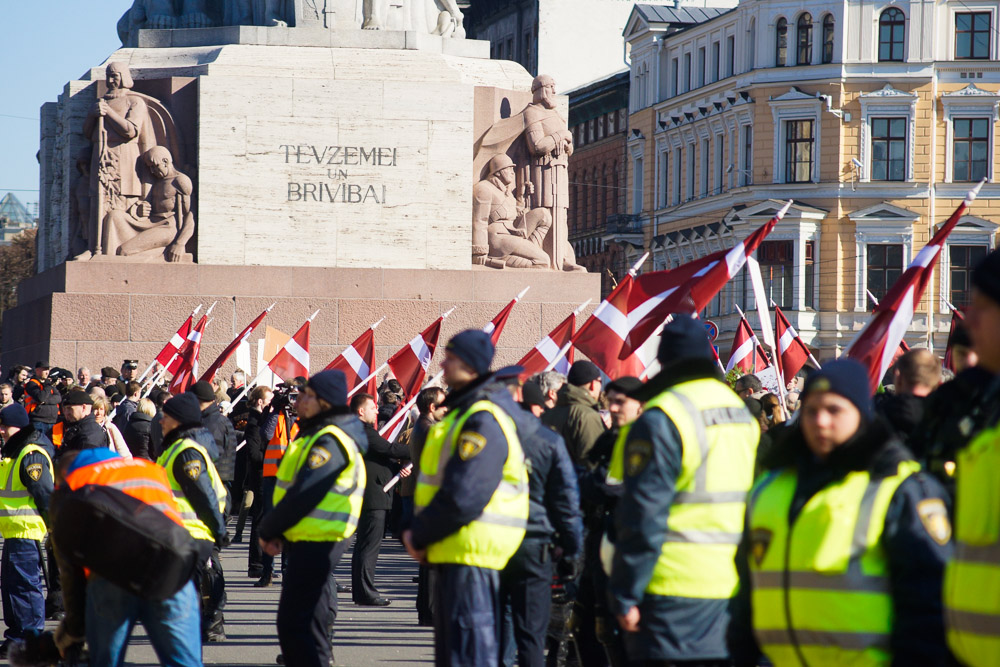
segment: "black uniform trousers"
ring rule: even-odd
[[[526,537],[517,551],[500,574],[500,594],[503,623],[501,635],[501,654],[502,664],[511,667],[516,664],[522,667],[545,667],[544,649],[551,609],[552,563],[549,555],[550,537]]]
[[[337,612],[336,591],[332,573],[349,545],[349,539],[337,542],[285,542],[283,551],[289,563],[282,587],[277,616],[277,628],[280,645],[285,664],[296,667],[327,667],[332,657],[330,634]]]
[[[435,566],[438,576],[435,592],[434,626],[435,630],[435,667],[477,667],[497,665],[499,661],[499,571],[490,569],[456,564],[439,564]]]
[[[379,592],[375,586],[374,579],[377,561],[384,535],[388,511],[384,509],[361,509],[352,558],[352,596],[355,603],[365,604],[379,597]]]
[[[224,616],[223,612],[226,602],[225,582],[221,559],[221,550],[213,544],[211,548],[211,564],[203,560],[199,562],[194,574],[193,580],[200,594],[201,610],[201,624],[203,640],[210,636],[217,636],[224,633]]]

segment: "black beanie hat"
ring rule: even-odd
[[[601,375],[600,369],[593,363],[587,360],[578,360],[572,364],[567,375],[567,381],[570,385],[577,386],[584,386],[595,380],[600,379]]]
[[[342,371],[333,369],[321,371],[312,376],[307,382],[307,386],[313,389],[317,396],[331,405],[343,407],[347,405],[347,386],[346,377]]]
[[[988,254],[975,268],[972,273],[971,280],[971,284],[1000,305],[1000,248]]]
[[[813,372],[807,377],[800,398],[804,404],[808,396],[818,393],[831,392],[846,398],[857,408],[865,420],[871,420],[874,415],[874,405],[866,369],[861,363],[853,359],[844,357],[827,363],[820,369]]]
[[[685,313],[674,313],[670,322],[665,325],[656,357],[662,366],[666,367],[682,360],[691,359],[701,359],[714,362],[714,356],[711,349],[707,333],[702,322]]]
[[[632,376],[622,376],[611,382],[606,385],[605,391],[614,391],[628,395],[642,387],[644,383],[639,378]]]
[[[526,408],[533,406],[537,406],[546,407],[546,399],[537,382],[533,381],[527,381],[522,388],[522,393],[523,399],[521,405]]]
[[[456,334],[447,344],[446,350],[451,352],[468,365],[475,372],[479,375],[487,374],[495,352],[495,348],[489,335],[481,330],[469,329]]]
[[[164,413],[174,418],[183,425],[194,424],[200,424],[202,411],[197,397],[192,393],[185,392],[173,397],[164,404],[163,409]]]
[[[216,399],[215,393],[210,383],[206,381],[198,381],[191,386],[187,391],[192,394],[201,402],[214,402]]]

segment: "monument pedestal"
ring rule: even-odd
[[[4,368],[48,358],[52,365],[66,368],[116,366],[125,358],[138,359],[144,367],[159,352],[187,314],[200,303],[207,307],[217,301],[202,341],[201,365],[204,369],[255,316],[273,303],[277,304],[264,322],[291,335],[314,310],[321,309],[311,326],[311,372],[321,370],[372,323],[385,316],[375,333],[377,362],[382,363],[445,310],[458,307],[442,326],[441,344],[461,329],[482,327],[524,287],[532,287],[513,312],[500,339],[494,367],[514,363],[588,297],[594,300],[579,322],[600,302],[600,275],[512,269],[429,270],[115,263],[111,262],[67,262],[25,281],[19,287],[19,306],[4,313],[0,363]],[[235,366],[232,360],[224,370],[226,377]],[[263,327],[253,337],[263,337]]]

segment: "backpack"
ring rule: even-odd
[[[140,598],[157,601],[172,597],[192,578],[199,556],[195,542],[185,527],[176,523],[161,511],[117,489],[101,485],[85,485],[76,490],[60,489],[58,502],[53,508],[53,538],[60,552],[72,564],[86,568]]]

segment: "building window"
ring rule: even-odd
[[[872,150],[871,181],[905,181],[907,157],[906,152],[906,130],[908,119],[904,118],[871,118]]]
[[[712,71],[712,82],[718,81],[721,77],[720,44],[719,42],[713,42],[712,47],[711,63]]]
[[[700,47],[698,50],[698,60],[697,62],[698,70],[697,80],[699,88],[705,84],[706,72],[706,52],[704,47]]]
[[[780,67],[784,66],[786,62],[787,48],[787,21],[783,18],[779,18],[776,24],[775,59],[775,66]]]
[[[786,150],[785,183],[798,183],[811,182],[813,178],[813,155],[814,145],[813,130],[814,120],[792,120],[786,122]]]
[[[950,302],[957,307],[968,306],[971,298],[971,291],[970,276],[975,266],[984,259],[989,247],[982,245],[949,245],[950,271]]]
[[[671,62],[671,96],[675,96],[680,93],[679,82],[679,62],[677,58],[673,58]]]
[[[794,257],[794,241],[765,241],[760,244],[756,252],[764,285],[765,292],[770,300],[774,301],[780,307],[786,309],[794,309],[793,290],[795,274]]]
[[[955,59],[988,59],[990,50],[990,23],[991,19],[990,12],[963,12],[955,14]]]
[[[644,177],[643,166],[643,161],[642,157],[637,157],[633,160],[634,180],[634,185],[632,207],[632,213],[637,215],[642,212],[643,200],[643,181]]]
[[[752,125],[745,125],[743,128],[743,146],[742,157],[743,163],[740,175],[740,181],[742,185],[747,186],[753,184],[752,155],[753,131]]]
[[[746,51],[747,71],[753,70],[755,66],[756,44],[756,21],[752,17],[747,30]]]
[[[680,203],[681,199],[681,176],[682,154],[682,149],[677,147],[674,151],[674,168],[672,173],[673,181],[673,195],[672,200],[675,205]]]
[[[692,78],[691,53],[684,53],[684,76],[685,88],[684,93],[692,89]]]
[[[881,300],[896,281],[901,276],[903,269],[903,244],[868,244],[866,248],[867,288],[877,299]]]
[[[695,178],[695,144],[688,144],[687,153],[687,183],[686,200],[690,200],[694,198]]]
[[[815,241],[806,241],[804,249],[804,258],[803,262],[804,266],[804,306],[811,309],[815,309],[814,279],[815,281]]]
[[[720,194],[723,190],[724,166],[724,134],[717,134],[715,138],[714,175],[714,194]]]
[[[731,35],[726,38],[726,63],[725,76],[728,77],[733,76],[735,69],[735,39],[733,35]]]
[[[960,182],[975,182],[987,177],[989,157],[989,132],[990,118],[955,118],[953,122],[953,181]]]
[[[660,195],[660,207],[666,207],[669,203],[668,157],[667,151],[663,151],[661,154],[661,165],[659,179],[660,185],[659,189]]]
[[[707,138],[702,140],[701,151],[701,174],[700,195],[705,196],[709,194],[710,153],[710,142]]]
[[[886,62],[895,61],[902,62],[904,58],[905,20],[903,12],[897,8],[888,8],[880,14],[879,25],[879,47],[878,58],[880,62]]]
[[[826,14],[823,20],[822,33],[822,64],[833,63],[834,45],[834,34],[835,22],[832,14]]]
[[[799,18],[797,22],[796,38],[797,44],[797,65],[810,65],[812,53],[812,20],[810,14],[804,13]]]

